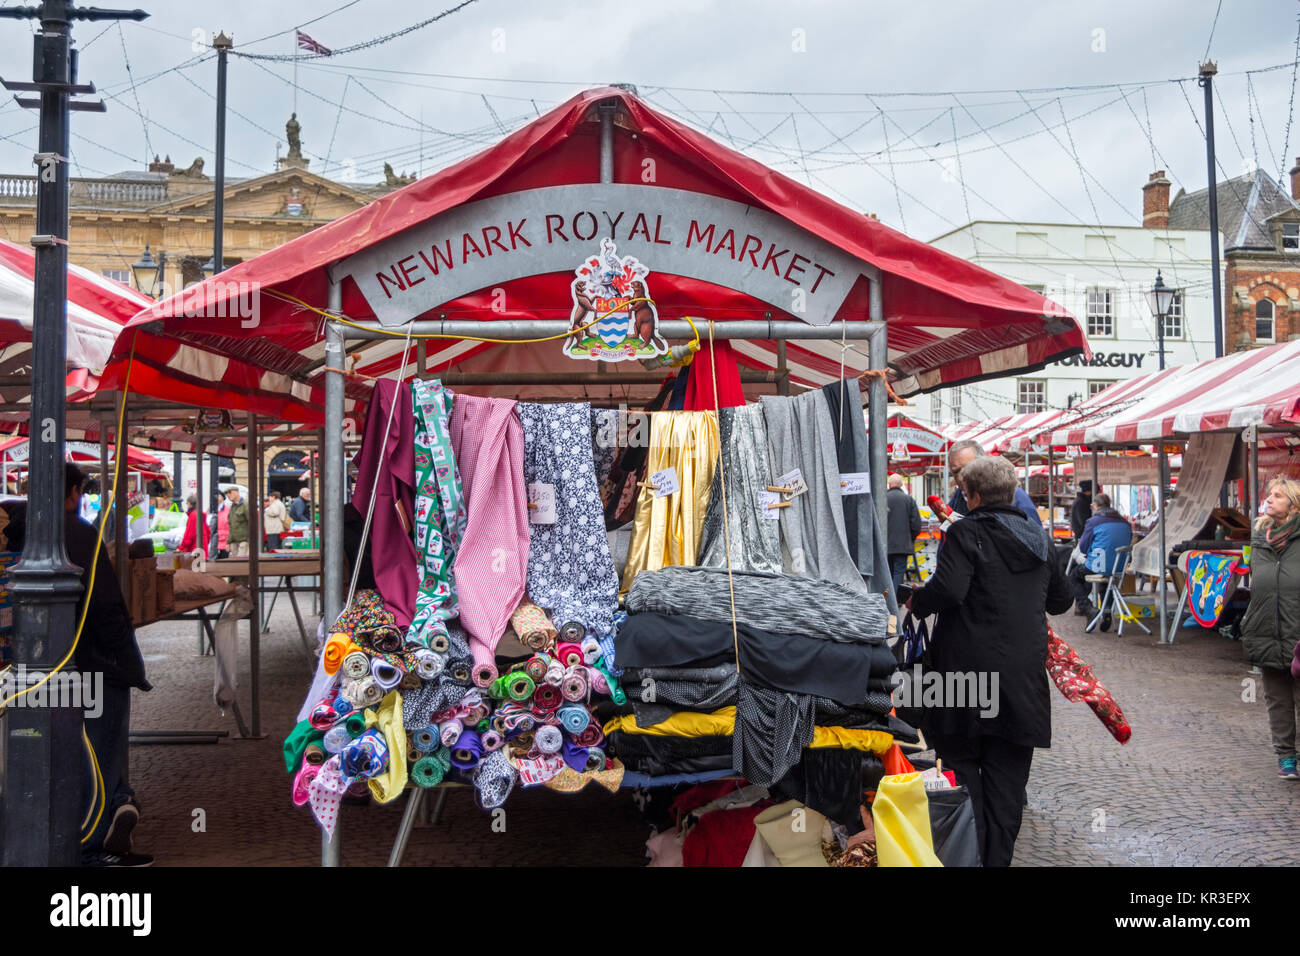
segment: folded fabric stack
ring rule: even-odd
[[[887,618],[882,597],[821,580],[784,574],[734,573],[714,569],[675,567],[639,574],[626,600],[628,615],[615,634],[615,656],[623,670],[629,703],[604,727],[612,749],[641,782],[678,782],[684,775],[731,772],[783,798],[794,798],[856,832],[862,825],[859,809],[863,791],[884,772],[879,757],[898,739],[916,740],[916,732],[891,714],[891,676],[898,665],[886,642]]]

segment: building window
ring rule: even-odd
[[[1282,223],[1282,251],[1294,253],[1300,252],[1300,223]]]
[[[1091,398],[1113,384],[1115,380],[1109,380],[1099,381],[1091,380],[1087,382],[1087,397]]]
[[[1026,284],[1025,288],[1040,295],[1045,294],[1045,285],[1041,284]]]
[[[1255,340],[1261,342],[1272,342],[1274,338],[1274,303],[1270,300],[1266,298],[1257,301],[1255,309]]]
[[[129,270],[123,269],[111,269],[102,271],[102,275],[119,282],[130,285],[131,283],[131,274]]]
[[[954,388],[949,391],[949,409],[951,416],[951,420],[955,422],[962,420],[962,388]]]
[[[1114,337],[1114,290],[1093,288],[1087,291],[1086,318],[1086,332],[1089,337]]]
[[[1019,379],[1017,385],[1018,389],[1017,404],[1017,413],[1028,413],[1044,411],[1046,407],[1045,388],[1046,382],[1041,379]]]
[[[1183,339],[1183,291],[1177,291],[1171,301],[1170,309],[1164,320],[1164,339]]]

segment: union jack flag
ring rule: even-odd
[[[327,56],[332,54],[332,51],[300,30],[296,32],[296,40],[298,49],[306,50],[310,52]]]

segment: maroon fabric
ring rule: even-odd
[[[770,800],[763,800],[753,806],[713,811],[704,815],[686,837],[682,845],[683,865],[687,867],[739,867],[743,862],[756,832],[754,818],[774,803]]]
[[[372,560],[376,587],[400,628],[408,628],[413,617],[418,586],[418,559],[411,531],[414,514],[414,419],[412,398],[409,385],[384,378],[376,383],[367,412],[363,444],[354,461],[359,469],[351,501],[364,518],[373,493],[375,500],[369,543],[371,556],[383,556]],[[387,427],[391,412],[392,426]],[[394,400],[398,407],[392,412]]]
[[[722,407],[744,406],[745,399],[734,350],[729,341],[724,340],[710,345],[704,344],[696,354],[690,366],[684,409],[689,411],[712,410]],[[714,368],[716,364],[718,402],[714,402]]]

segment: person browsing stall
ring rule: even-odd
[[[1069,577],[1074,593],[1076,614],[1090,618],[1095,617],[1099,610],[1091,603],[1091,585],[1085,580],[1088,574],[1111,574],[1115,567],[1119,548],[1131,546],[1133,530],[1126,518],[1113,508],[1109,495],[1099,492],[1091,502],[1092,515],[1085,524],[1077,546],[1086,562],[1076,565],[1070,572]],[[1108,619],[1103,619],[1102,628],[1106,631],[1110,627]]]
[[[980,443],[970,440],[953,443],[948,454],[948,463],[950,475],[956,486],[948,502],[950,509],[964,516],[970,510],[967,499],[962,489],[960,478],[963,469],[978,458],[988,457]],[[1026,515],[1030,521],[1040,526],[1042,522],[1036,508],[1026,491],[1017,484],[1015,488],[1012,505]]]
[[[903,476],[895,473],[888,476],[887,509],[887,551],[895,595],[903,582],[909,556],[913,553],[915,541],[921,530],[922,523],[918,507],[914,499],[903,489]]]

